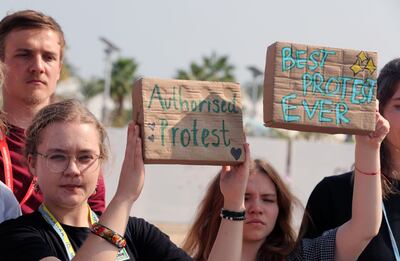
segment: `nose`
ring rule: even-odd
[[[262,214],[263,212],[263,210],[259,201],[260,200],[252,200],[250,203],[249,201],[246,207],[247,212],[251,214]]]
[[[44,73],[44,62],[41,56],[39,55],[37,55],[32,58],[32,62],[31,65],[30,70],[32,73],[36,73],[39,74]]]
[[[78,175],[82,172],[79,169],[78,164],[77,166],[76,161],[75,159],[71,157],[69,160],[68,164],[66,168],[63,173],[65,175]]]

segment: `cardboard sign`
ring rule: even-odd
[[[332,133],[365,134],[375,130],[375,121],[377,62],[377,52],[372,52],[304,45],[281,42],[277,42],[268,47],[264,84],[264,121],[266,126],[305,131]]]
[[[244,154],[243,150],[244,136],[242,118],[242,110],[239,84],[234,83],[152,79],[148,78],[143,78],[135,82],[133,92],[133,117],[141,126],[141,133],[145,163],[191,164],[208,165],[236,164],[244,161]]]

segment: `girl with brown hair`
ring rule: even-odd
[[[376,131],[366,136],[356,136],[355,159],[356,174],[354,178],[354,189],[352,211],[352,218],[346,223],[337,228],[327,231],[321,236],[313,240],[304,239],[296,243],[291,225],[291,210],[294,198],[274,170],[267,164],[256,159],[251,167],[247,148],[246,163],[237,167],[224,167],[219,175],[212,183],[202,203],[192,228],[189,233],[183,248],[196,260],[203,261],[211,256],[219,260],[252,260],[355,260],[378,232],[382,217],[381,208],[381,201],[380,146],[389,130],[389,123],[376,111]],[[225,259],[228,253],[231,259]]]
[[[291,225],[293,204],[298,202],[272,166],[266,162],[258,159],[251,162],[250,169],[250,187],[253,176],[257,179],[259,175],[265,176],[265,180],[261,178],[264,183],[272,183],[276,190],[276,195],[264,195],[262,200],[265,202],[265,207],[271,209],[271,212],[277,212],[277,206],[279,206],[279,213],[276,218],[275,226],[272,228],[264,221],[256,217],[250,221],[248,218],[244,223],[244,244],[246,237],[251,238],[252,230],[265,227],[270,234],[261,247],[260,255],[265,258],[260,260],[275,260],[279,257],[287,256],[292,251],[295,246],[295,233]],[[216,238],[221,221],[220,214],[217,210],[222,208],[224,204],[224,198],[220,189],[220,181],[221,173],[219,173],[211,182],[204,198],[200,204],[197,216],[183,244],[183,248],[197,260],[207,260],[209,254]],[[250,191],[244,195],[247,206],[254,197]],[[257,223],[265,224],[265,226],[257,225]]]

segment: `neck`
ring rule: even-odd
[[[25,129],[30,125],[34,117],[38,111],[50,103],[50,100],[46,100],[41,103],[29,104],[20,101],[4,99],[3,104],[3,110],[5,113],[7,123],[11,124],[18,127]]]
[[[243,241],[242,250],[242,256],[241,260],[244,261],[256,261],[257,257],[258,250],[259,250],[263,242],[264,241],[259,241],[253,242],[255,241],[250,242],[246,241]]]
[[[50,212],[57,220],[59,223],[71,226],[80,227],[90,227],[89,214],[89,208],[87,204],[87,203],[81,205],[73,208],[64,208],[58,205],[52,204],[48,202],[43,202],[43,203]]]

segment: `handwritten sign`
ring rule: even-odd
[[[331,133],[364,134],[375,130],[375,119],[377,63],[377,53],[364,51],[313,46],[280,42],[277,42],[268,47],[264,84],[264,121],[266,126],[298,130]]]
[[[133,99],[133,117],[141,126],[141,134],[143,143],[145,163],[191,164],[208,165],[236,164],[244,161],[243,147],[244,137],[242,118],[242,110],[239,84],[231,83],[177,80],[167,80],[143,78],[135,82],[132,95]]]

